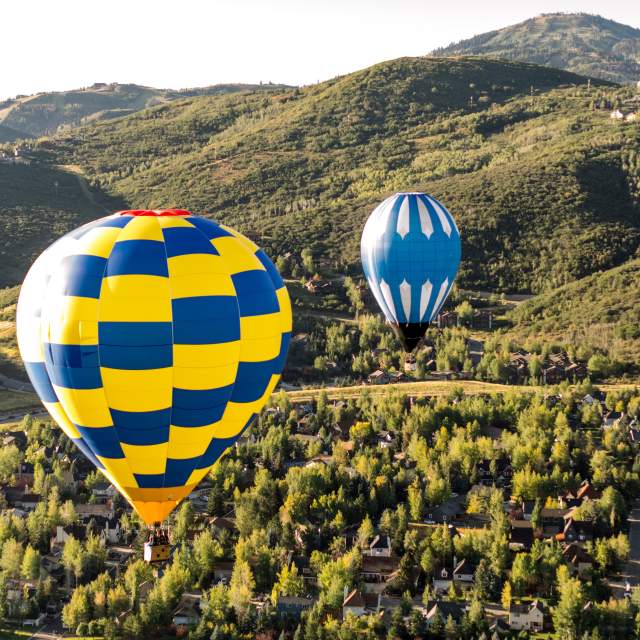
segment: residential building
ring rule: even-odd
[[[512,601],[509,610],[509,624],[512,630],[525,630],[539,632],[543,631],[545,618],[545,609],[544,605],[541,601],[537,601],[523,603]]]

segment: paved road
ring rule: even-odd
[[[621,573],[620,579],[615,580],[608,582],[616,598],[623,598],[627,581],[632,588],[640,585],[640,505],[636,504],[630,514],[628,519],[629,525],[629,531],[630,553],[629,559],[624,569]]]
[[[53,622],[47,623],[36,631],[28,640],[57,640],[64,637],[62,626],[60,620]]]

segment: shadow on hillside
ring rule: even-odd
[[[87,222],[127,206],[121,198],[114,198],[97,188],[88,186],[79,175],[69,171],[34,162],[28,165],[0,164],[0,249],[0,288],[20,283],[33,260],[56,239],[75,228]]]

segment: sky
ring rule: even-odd
[[[396,57],[422,55],[442,45],[522,21],[537,14],[561,11],[594,13],[640,28],[640,11],[636,0],[528,0],[522,3],[515,0],[248,0],[54,0],[5,0],[0,6],[0,37],[4,56],[0,71],[0,99],[43,91],[66,90],[103,82],[133,83],[175,89],[229,82],[278,82],[295,85],[310,84]]]

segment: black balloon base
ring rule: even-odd
[[[393,325],[394,329],[404,348],[407,353],[413,352],[422,340],[429,326],[429,323],[398,323]]]

